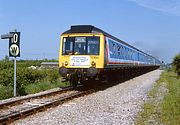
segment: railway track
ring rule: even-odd
[[[38,94],[22,98],[9,101],[7,101],[0,103],[0,110],[3,109],[8,108],[10,106],[16,105],[23,102],[24,101],[33,99],[38,98],[42,98],[48,96],[52,96],[58,94],[63,93],[67,91],[69,91],[73,89],[72,87],[65,87],[67,88],[56,90],[51,92],[40,94]]]
[[[77,97],[83,96],[84,95],[89,94],[95,91],[94,89],[78,91],[73,89],[72,87],[70,87],[57,91],[48,93],[30,97],[25,98],[8,102],[2,103],[0,105],[0,125],[5,125],[10,123],[16,120],[21,119],[25,117],[29,116],[38,112],[40,112],[52,107],[54,107],[64,103],[65,102]]]

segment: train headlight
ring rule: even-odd
[[[97,64],[93,61],[92,60],[91,64],[94,68],[96,65]]]
[[[66,62],[65,60],[65,66],[69,65],[68,64],[67,60]]]

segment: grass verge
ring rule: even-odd
[[[0,100],[8,98],[13,97],[13,88],[11,87],[7,87],[0,85]]]
[[[136,125],[144,125],[155,124],[174,125],[179,125],[180,123],[180,79],[178,79],[176,74],[172,71],[164,71],[161,75],[160,79],[157,81],[151,90],[148,94],[149,99],[145,102],[142,113],[140,112],[136,122]],[[160,91],[163,90],[163,86],[167,91],[165,92]]]
[[[34,83],[25,85],[23,87],[20,91],[21,95],[33,94],[36,93],[50,89],[60,87],[64,87],[70,85],[65,82],[61,82],[61,81],[59,78],[57,81],[52,83],[47,81],[42,82],[44,81],[42,81],[38,83]],[[6,87],[2,85],[0,85],[0,100],[1,100],[13,97],[13,88],[11,86],[7,87]]]
[[[64,87],[68,85],[69,84],[67,84],[64,82],[59,81],[52,83],[46,81],[44,82],[36,83],[27,85],[24,87],[27,94],[32,94],[36,93],[50,89],[60,87]]]

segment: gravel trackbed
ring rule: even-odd
[[[101,91],[82,97],[77,98],[70,101],[54,108],[51,108],[44,112],[41,112],[21,120],[18,120],[11,124],[15,125],[133,125],[137,115],[140,110],[141,112],[144,101],[147,99],[147,93],[152,87],[155,82],[159,77],[163,70],[156,70],[127,81]]]

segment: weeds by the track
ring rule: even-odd
[[[136,122],[137,125],[144,125],[155,124],[174,125],[179,125],[180,123],[180,80],[177,76],[173,71],[164,71],[161,76],[159,80],[157,81],[152,89],[148,94],[149,99],[145,102],[143,109],[143,110],[139,115]]]
[[[60,78],[58,81],[51,83],[47,81],[42,82],[44,81],[42,81],[37,83],[35,83],[24,85],[23,90],[25,92],[22,92],[26,94],[24,95],[28,94],[32,94],[47,90],[49,89],[61,87],[69,86],[69,84],[64,82],[61,82]],[[8,87],[0,85],[0,100],[9,98],[13,97],[13,88],[10,86]]]
[[[68,86],[67,84],[60,81],[60,80],[58,81],[53,83],[47,82],[48,81],[38,83],[30,84],[29,84],[26,86],[25,87],[26,92],[29,94],[37,93],[43,91],[50,89],[59,87],[63,87]]]

